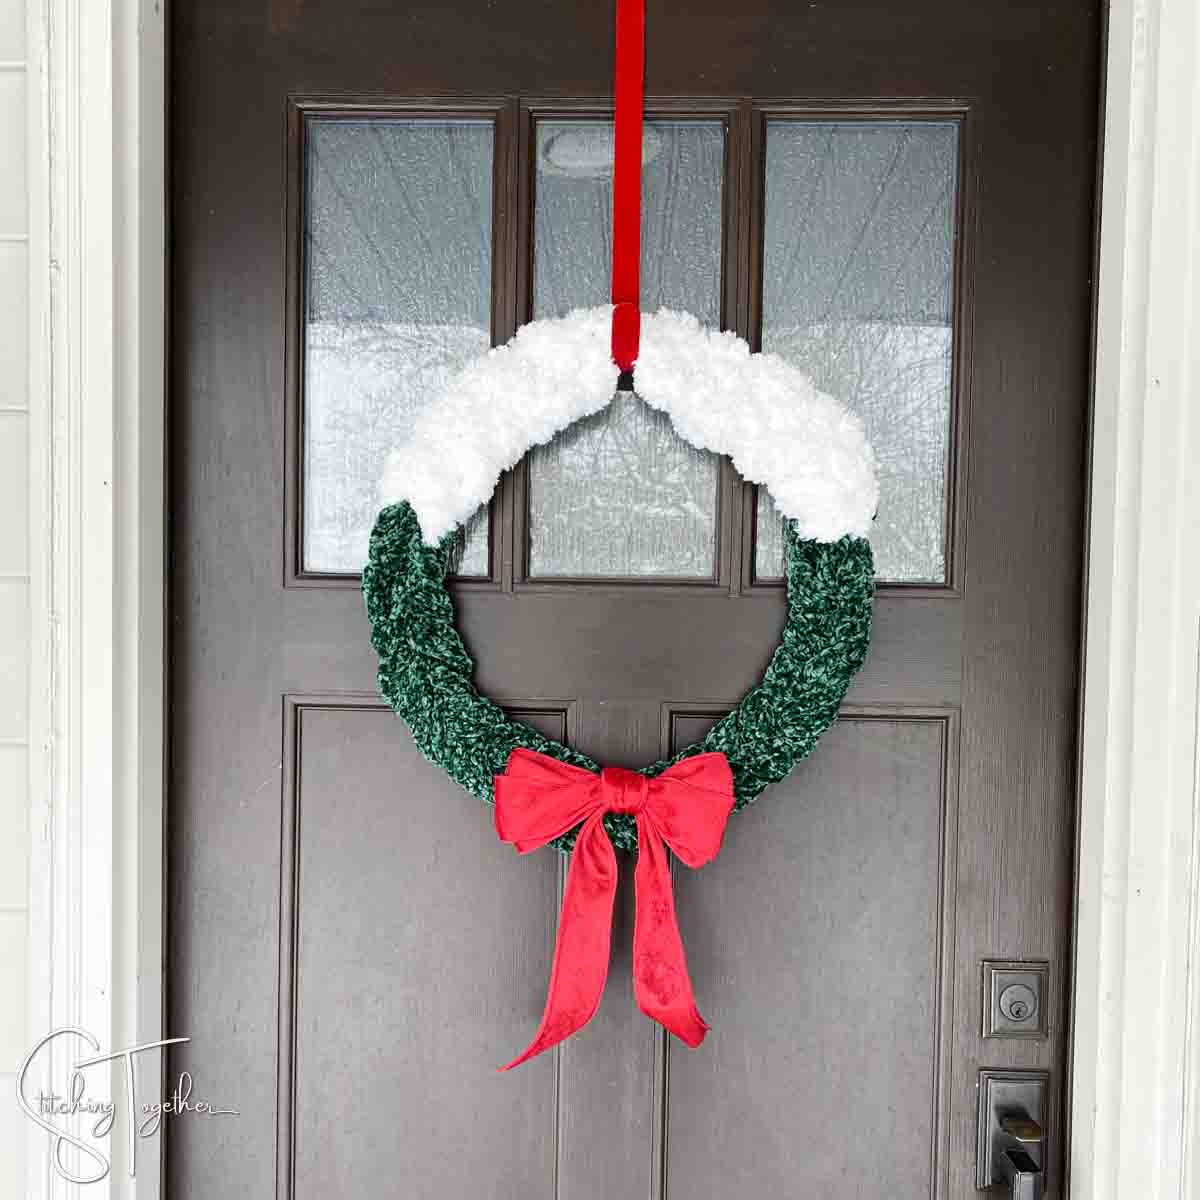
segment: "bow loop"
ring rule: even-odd
[[[562,1041],[587,1023],[597,1010],[606,980],[617,877],[616,857],[602,823],[606,811],[636,815],[639,835],[639,857],[635,876],[636,906],[633,960],[635,995],[640,1009],[693,1047],[701,1043],[708,1029],[696,1008],[676,917],[665,841],[688,866],[699,866],[716,856],[734,800],[732,774],[724,754],[708,753],[683,760],[654,778],[620,768],[605,768],[599,775],[521,747],[512,752],[505,773],[494,778],[498,836],[524,854],[580,825],[568,873],[546,1007],[531,1046],[504,1069],[510,1069]]]
[[[594,773],[540,753],[518,747],[511,752],[505,773],[494,777],[495,825],[500,840],[514,845],[519,853],[525,854],[540,848],[582,823],[595,808],[601,789],[601,781]]]
[[[715,858],[721,847],[727,819],[732,810],[734,796],[732,771],[724,753],[709,752],[681,760],[655,779],[649,781],[647,810],[660,836],[686,866],[696,869]]]

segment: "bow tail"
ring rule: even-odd
[[[508,1071],[561,1042],[589,1022],[597,1010],[604,989],[609,961],[613,908],[617,882],[616,856],[603,825],[603,812],[596,812],[584,823],[571,854],[545,1010],[538,1029],[527,1050],[499,1070]]]
[[[638,816],[639,853],[635,875],[636,899],[633,964],[636,1003],[642,1011],[693,1049],[700,1045],[709,1029],[696,1007],[675,910],[669,865],[664,844],[658,832],[643,815]]]

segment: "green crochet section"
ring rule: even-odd
[[[600,764],[512,719],[473,687],[473,662],[455,626],[453,605],[444,580],[461,531],[445,536],[435,548],[424,545],[417,517],[406,501],[384,508],[376,520],[362,581],[373,644],[381,659],[378,680],[382,695],[408,725],[419,749],[470,793],[492,803],[494,776],[504,770],[512,749],[524,747],[594,771]],[[752,802],[769,785],[786,776],[834,720],[851,680],[864,660],[870,636],[874,570],[868,541],[847,536],[832,544],[800,539],[788,525],[787,618],[782,638],[759,684],[699,742],[643,770],[654,777],[675,762],[701,752],[724,751],[733,772],[737,810]],[[604,824],[617,849],[633,850],[637,847],[636,820],[628,814],[608,814]],[[557,841],[559,849],[570,850],[575,831]]]

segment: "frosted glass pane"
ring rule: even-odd
[[[763,279],[762,348],[783,355],[814,378],[820,388],[844,400],[863,416],[880,464],[881,499],[871,539],[880,580],[941,583],[945,578],[945,515],[952,376],[953,256],[958,144],[957,125],[947,122],[778,122],[768,124]],[[781,521],[767,493],[759,491],[755,574],[762,579],[781,575],[784,549]]]
[[[308,126],[306,253],[304,567],[312,572],[357,573],[366,559],[369,533],[379,506],[379,484],[389,450],[407,438],[413,420],[447,376],[490,345],[493,127],[489,121],[321,120]],[[485,507],[470,521],[458,571],[471,575],[488,574],[488,521]]]
[[[618,393],[608,410],[576,423],[551,443],[534,449],[530,461],[530,543],[541,550],[535,573],[541,576],[643,576],[712,577],[716,482],[713,456],[697,451],[675,434],[666,415],[650,408],[631,393]]]
[[[633,397],[621,396],[607,410],[534,452],[530,459],[529,561],[531,575],[585,577],[655,576],[704,578],[714,576],[719,457],[694,449],[675,434],[668,421]],[[644,136],[641,269],[642,307],[652,311],[663,305],[692,312],[715,327],[720,321],[722,183],[724,174],[724,129],[720,122],[650,122]],[[539,318],[609,301],[611,274],[611,126],[605,122],[551,122],[538,125],[534,246],[534,311]]]

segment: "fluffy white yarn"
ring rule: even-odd
[[[878,501],[875,460],[860,419],[777,354],[751,354],[748,344],[731,333],[706,330],[694,316],[665,310],[643,315],[635,380],[637,394],[648,404],[667,413],[679,435],[694,446],[730,456],[743,478],[767,487],[780,511],[796,520],[800,536],[823,541],[868,534]],[[429,545],[466,520],[492,495],[502,472],[516,464],[531,447],[551,440],[559,431],[609,404],[619,376],[611,357],[611,307],[605,306],[524,325],[511,341],[465,366],[416,420],[410,439],[391,452],[382,485],[381,502],[410,501]]]

